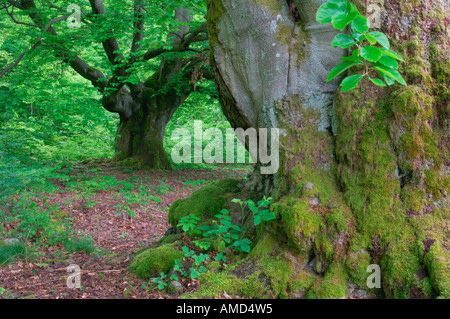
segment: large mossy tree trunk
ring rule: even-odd
[[[367,291],[368,265],[379,264],[382,272],[382,289],[374,290],[375,295],[391,298],[450,298],[450,231],[448,203],[449,169],[448,101],[449,63],[448,4],[444,1],[386,0],[377,2],[381,9],[381,30],[390,36],[393,47],[406,59],[401,71],[407,79],[408,87],[379,88],[367,82],[347,94],[338,91],[339,80],[326,84],[327,74],[347,52],[331,48],[331,41],[337,33],[330,25],[321,25],[315,22],[315,13],[324,0],[280,0],[250,1],[212,0],[208,3],[208,28],[211,46],[211,59],[224,112],[234,127],[279,128],[285,130],[281,139],[280,170],[276,175],[268,177],[260,174],[258,167],[242,188],[253,193],[256,199],[270,194],[276,199],[272,207],[278,219],[258,231],[258,242],[248,258],[260,263],[251,268],[248,263],[240,269],[252,272],[263,270],[264,276],[256,275],[280,297],[341,298]],[[365,13],[365,1],[355,1],[359,10]],[[241,289],[240,294],[254,295]]]

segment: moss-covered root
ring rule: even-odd
[[[304,270],[303,267],[305,260],[298,256],[296,257],[287,251],[278,251],[276,256],[264,254],[261,256],[252,252],[248,257],[237,262],[223,271],[219,272],[213,270],[201,275],[199,279],[202,284],[199,290],[190,294],[184,295],[183,298],[195,298],[218,297],[222,296],[224,292],[232,296],[237,296],[255,299],[294,298],[303,298],[315,280],[316,276],[313,272],[308,269]],[[271,247],[277,243],[271,239],[261,241]],[[260,247],[257,251],[266,250]]]
[[[148,279],[153,278],[159,276],[161,272],[167,273],[173,268],[175,264],[175,260],[181,260],[183,257],[183,252],[174,249],[175,244],[168,244],[152,249],[146,250],[136,256],[131,266],[130,265],[130,270],[138,276],[144,279]]]
[[[237,179],[229,178],[209,184],[196,191],[187,199],[179,199],[172,204],[168,217],[170,223],[173,227],[177,226],[179,220],[184,217],[190,215],[194,215],[203,218],[211,218],[220,212],[226,205],[228,198],[240,191],[238,186],[239,180]]]

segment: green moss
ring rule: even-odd
[[[446,299],[450,299],[450,274],[449,270],[450,264],[450,254],[444,250],[438,241],[431,246],[429,253],[425,257],[425,262],[429,272],[432,285],[435,287],[439,294],[439,298]]]
[[[227,179],[215,182],[205,186],[195,192],[188,198],[175,201],[171,206],[168,217],[169,221],[173,227],[177,226],[179,220],[183,217],[190,215],[194,215],[203,218],[210,218],[219,213],[226,205],[226,201],[233,193],[237,193],[239,190],[238,186],[239,180],[237,179]]]
[[[219,24],[222,17],[226,11],[221,0],[207,0],[207,12],[208,32],[211,48],[218,44],[218,39],[220,31],[217,27]]]
[[[277,241],[273,236],[266,234],[262,239],[258,240],[258,242],[255,247],[254,247],[250,253],[251,258],[252,257],[262,257],[267,256],[272,254],[278,246]]]
[[[323,225],[320,217],[312,211],[309,210],[309,203],[306,201],[297,201],[291,206],[289,204],[283,205],[287,202],[290,202],[289,197],[273,205],[274,213],[281,216],[282,224],[283,229],[289,239],[291,239],[295,248],[301,252],[308,253],[312,248],[312,236],[320,231]]]
[[[195,298],[218,297],[222,296],[224,291],[231,296],[235,296],[246,297],[254,299],[277,298],[289,298],[296,292],[306,291],[313,283],[315,276],[303,271],[303,264],[304,260],[298,260],[292,255],[283,250],[276,256],[264,256],[256,258],[252,256],[238,262],[229,267],[226,271],[218,272],[211,271],[201,275],[199,279],[201,283],[200,289],[195,292],[186,295],[182,298]]]
[[[368,251],[363,249],[359,249],[358,251],[351,251],[346,258],[346,262],[345,264],[349,277],[358,287],[363,288],[367,288],[367,281],[368,275],[367,270],[370,265],[373,264],[372,259]]]
[[[224,291],[231,296],[237,296],[257,299],[272,298],[276,296],[264,285],[266,284],[261,275],[261,270],[256,266],[251,270],[247,271],[245,275],[241,273],[237,274],[236,271],[245,261],[241,261],[227,270],[228,271],[218,272],[210,271],[201,275],[199,278],[201,285],[199,289],[193,293],[189,293],[180,298],[217,298],[223,296]]]
[[[381,261],[381,266],[383,273],[383,285],[385,294],[389,298],[403,299],[410,298],[411,288],[419,286],[419,279],[417,275],[422,266],[418,250],[416,246],[417,239],[415,235],[409,231],[409,227],[405,227],[405,231],[400,235],[396,241],[391,241],[389,249],[386,253]]]
[[[164,245],[157,248],[147,250],[143,252],[136,256],[131,266],[130,265],[130,270],[140,277],[145,279],[149,279],[158,276],[161,272],[168,273],[175,264],[175,260],[181,260],[184,256],[183,252],[174,249],[174,243],[169,245]]]
[[[309,291],[306,296],[307,299],[343,299],[347,297],[347,287],[346,283],[347,279],[347,275],[344,269],[344,267],[339,264],[333,263],[324,278],[318,278],[312,287]]]
[[[277,15],[282,11],[282,7],[280,1],[276,0],[253,0],[251,1],[266,8],[274,15]]]

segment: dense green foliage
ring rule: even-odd
[[[17,65],[0,75],[0,190],[0,238],[14,238],[20,241],[15,245],[0,245],[0,265],[14,260],[14,256],[30,258],[39,257],[39,247],[63,244],[69,252],[80,251],[95,252],[91,238],[73,233],[67,214],[51,203],[44,208],[34,204],[47,195],[62,190],[57,186],[59,181],[67,186],[65,191],[74,191],[90,205],[92,196],[103,189],[122,190],[117,195],[123,203],[112,208],[119,212],[125,212],[132,218],[135,214],[130,207],[133,203],[159,202],[158,195],[168,186],[161,182],[159,189],[143,190],[137,195],[130,191],[136,185],[97,175],[97,178],[80,177],[77,164],[95,159],[111,159],[115,154],[114,146],[119,122],[119,115],[107,111],[102,105],[102,92],[81,74],[77,73],[70,65],[69,61],[55,54],[61,48],[84,59],[87,63],[104,72],[105,78],[113,77],[118,67],[109,60],[102,47],[108,30],[112,30],[120,46],[126,48],[122,53],[130,59],[152,48],[161,48],[168,51],[145,63],[136,58],[128,76],[118,79],[132,85],[144,80],[160,68],[160,63],[181,57],[186,58],[202,53],[208,42],[199,43],[196,47],[198,52],[171,52],[169,34],[186,25],[174,22],[174,11],[186,2],[180,1],[147,3],[145,17],[145,36],[140,45],[140,50],[132,52],[133,26],[133,1],[104,1],[107,14],[100,17],[88,13],[92,8],[84,1],[53,1],[53,7],[37,4],[39,12],[47,22],[65,12],[69,4],[78,4],[83,12],[81,28],[68,28],[65,20],[52,24],[59,36],[47,33],[44,29],[34,26],[28,10],[13,9],[6,1],[0,1],[0,72],[19,61]],[[202,120],[205,128],[217,127],[223,131],[230,126],[223,114],[216,98],[214,83],[198,74],[198,86],[195,91],[176,112],[166,129],[165,147],[169,155],[175,142],[171,140],[172,131],[177,128],[185,127],[193,131],[193,120]],[[204,20],[205,9],[203,1],[189,1],[188,5],[193,15],[192,28],[199,26]],[[203,164],[193,165],[179,165],[174,168],[191,167],[209,167]],[[168,86],[180,85],[177,76]],[[5,229],[8,224],[18,225],[13,229]],[[163,94],[169,87],[163,87],[157,94]],[[38,38],[41,45],[33,47]],[[109,90],[115,89],[113,83]]]
[[[395,52],[390,49],[390,43],[388,38],[384,33],[377,31],[369,32],[369,28],[368,19],[359,12],[355,5],[345,0],[329,0],[319,8],[316,18],[319,23],[331,23],[333,27],[342,31],[349,25],[351,26],[351,36],[345,33],[338,34],[334,39],[332,43],[332,47],[339,47],[346,49],[356,46],[351,55],[341,59],[341,63],[332,70],[328,76],[327,81],[331,81],[344,72],[353,67],[358,66],[363,67],[363,74],[354,74],[344,79],[341,84],[343,92],[356,88],[359,82],[367,76],[372,83],[379,86],[393,85],[396,81],[403,85],[407,85],[405,81],[397,70],[399,66],[398,61],[404,62],[403,58]],[[382,79],[376,78],[373,73],[379,73]],[[380,44],[382,48],[375,47],[376,44]],[[369,46],[365,45],[369,42]]]

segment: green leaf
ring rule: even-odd
[[[363,58],[355,56],[350,56],[348,57],[344,57],[340,59],[340,62],[346,62],[348,61],[360,63],[363,61]]]
[[[382,48],[383,49],[380,49],[383,55],[386,55],[391,57],[402,62],[404,62],[403,58],[395,52],[391,50]]]
[[[378,61],[378,63],[380,63],[390,68],[397,69],[399,66],[398,61],[393,58],[389,56],[383,55]]]
[[[252,248],[248,245],[242,245],[241,248],[243,251],[249,253],[251,249]]]
[[[355,17],[352,23],[352,29],[357,32],[363,34],[367,33],[369,29],[368,22],[367,18],[364,16],[359,14],[359,15]]]
[[[346,28],[348,24],[349,24],[357,17],[358,13],[358,12],[351,11],[353,12],[344,11],[333,16],[331,22],[334,28],[341,30],[341,31]]]
[[[364,76],[365,75],[361,75],[357,74],[359,75],[353,75],[346,78],[342,81],[341,86],[342,86],[341,90],[342,92],[346,92],[357,87],[358,83],[361,81]]]
[[[375,45],[378,42],[376,38],[369,34],[366,34],[365,37],[369,42],[371,45]]]
[[[329,82],[348,69],[353,66],[360,64],[359,62],[346,62],[342,63],[333,68],[327,78],[327,82]]]
[[[376,39],[384,48],[389,49],[390,49],[390,43],[388,38],[384,33],[376,31],[372,31],[374,32],[369,32],[368,35]]]
[[[367,46],[369,47],[364,47],[360,49],[360,55],[367,60],[371,62],[376,62],[381,58],[382,54],[380,50],[380,49],[377,48],[372,46]]]
[[[254,225],[257,226],[262,222],[261,216],[257,215],[255,216],[254,217]]]
[[[389,86],[393,85],[395,82],[395,80],[390,77],[386,76],[385,74],[381,74],[384,80],[387,84]]]
[[[335,47],[347,48],[355,44],[356,43],[352,37],[346,34],[338,34],[333,40],[332,42],[332,46]]]
[[[263,217],[263,220],[267,222],[268,221],[275,220],[276,218],[275,214],[272,212]]]
[[[384,74],[391,78],[396,80],[398,82],[403,85],[407,85],[405,81],[398,71],[393,69],[389,68],[379,65],[378,65],[374,67],[374,69],[379,71],[379,72]]]
[[[233,225],[230,221],[226,220],[222,220],[221,223],[226,226],[231,228]]]
[[[332,19],[333,16],[341,12],[342,12],[342,10],[340,6],[336,4],[332,3],[327,3],[325,4],[321,5],[316,14],[316,18],[317,22],[324,24],[326,23],[330,23]]]
[[[369,77],[370,81],[376,85],[378,86],[385,87],[386,85],[382,80],[378,79],[373,79]]]

